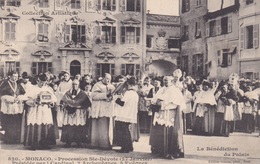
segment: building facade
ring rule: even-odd
[[[206,23],[206,35],[207,39],[206,40],[208,57],[206,63],[206,67],[208,72],[209,78],[227,79],[231,73],[238,73],[238,65],[239,53],[237,50],[239,42],[239,30],[238,19],[239,1],[237,0],[232,3],[223,7],[223,4],[215,7],[214,11],[210,11],[204,16]]]
[[[147,14],[146,25],[147,23],[146,34],[146,72],[148,72],[149,76],[159,76],[168,75],[172,74],[175,69],[177,69],[178,61],[180,53],[180,17],[178,16],[161,15],[153,14]]]
[[[243,1],[240,1],[239,20],[239,33],[240,31],[239,40],[240,44],[239,45],[240,54],[239,63],[239,71],[240,75],[246,78],[253,79],[259,79],[260,66],[260,57],[259,38],[259,34],[260,12],[260,2],[256,0],[247,0]]]
[[[239,2],[239,0],[228,0],[224,1],[222,0],[214,1],[214,3],[207,0],[180,0],[180,11],[182,34],[181,57],[181,69],[195,78],[200,78],[202,77],[212,79],[227,79],[231,73],[239,73],[240,47],[239,49],[240,42],[239,26],[240,16],[240,3],[247,3],[245,2]]]
[[[16,70],[21,73],[25,71],[32,75],[36,75],[43,72],[50,71],[56,74],[63,70],[69,71],[73,75],[78,74],[92,74],[94,78],[104,75],[104,73],[111,73],[112,75],[127,74],[139,77],[144,69],[143,63],[145,59],[145,40],[146,35],[144,35],[146,10],[146,1],[140,0],[56,0],[52,1],[40,0],[0,0],[0,71],[1,76],[7,75],[9,71]]]
[[[180,60],[181,66],[182,71],[185,71],[187,75],[190,75],[195,78],[199,78],[206,75],[205,74],[206,71],[205,62],[207,59],[206,33],[204,16],[207,12],[207,0],[180,0],[180,7],[181,29],[182,33],[181,40],[182,44],[181,45],[181,56]]]

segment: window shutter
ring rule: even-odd
[[[101,33],[102,27],[100,26],[96,26],[95,29],[95,34],[96,38],[95,42],[98,44],[102,42],[101,37]]]
[[[85,25],[81,25],[83,26],[80,26],[80,31],[81,29],[80,34],[80,42],[82,43],[86,43],[86,29]]]
[[[201,6],[201,0],[197,0],[197,6]]]
[[[140,12],[141,8],[141,5],[140,0],[136,0],[136,12]]]
[[[20,74],[20,62],[15,62],[15,69],[18,74]]]
[[[245,34],[245,27],[241,27],[240,30],[240,49],[244,49],[245,43],[244,44]]]
[[[185,32],[187,33],[185,35],[187,41],[189,38],[189,26],[187,24]]]
[[[113,76],[115,73],[115,64],[110,64],[110,74]]]
[[[78,0],[78,2],[76,4],[77,8],[76,6],[77,9],[81,9],[82,4],[82,0]]]
[[[112,0],[112,5],[111,10],[114,11],[116,10],[116,0]]]
[[[194,34],[195,38],[196,38],[198,34],[198,22],[195,22],[195,36]]]
[[[201,36],[201,28],[200,25],[201,27],[200,23],[201,24],[199,20],[198,22],[198,26],[199,36]]]
[[[43,34],[44,32],[43,33],[44,30],[43,24],[44,25],[43,23],[39,23],[38,26],[38,34]]]
[[[190,9],[190,0],[186,0],[186,11],[187,13]]]
[[[70,25],[66,25],[65,28],[65,42],[69,42],[71,39],[70,38],[70,34],[71,30],[70,29]]]
[[[48,24],[44,24],[44,41],[48,42],[49,41],[48,34]]]
[[[185,26],[182,26],[181,29],[181,34],[183,41],[185,37]]]
[[[112,27],[112,43],[116,43],[116,27]]]
[[[0,76],[4,77],[4,62],[0,62]]]
[[[228,16],[228,33],[231,33],[232,31],[232,15],[230,16]]]
[[[97,0],[97,10],[101,10],[102,4],[101,5],[101,0]]]
[[[9,39],[10,31],[10,23],[6,22],[5,25],[5,40],[8,40]]]
[[[121,27],[121,43],[125,43],[125,27]]]
[[[31,73],[31,74],[35,76],[36,74],[37,76],[37,62],[32,62]]]
[[[121,73],[122,75],[126,75],[126,64],[121,64]]]
[[[52,62],[48,62],[47,65],[47,71],[52,72]]]
[[[0,7],[3,6],[5,6],[5,0],[0,0]]]
[[[230,53],[226,55],[228,55],[227,61],[228,59],[227,63],[228,61],[228,66],[231,66],[232,64],[232,55]]]
[[[206,37],[207,37],[211,36],[208,34],[210,34],[209,27],[209,22],[206,22]]]
[[[217,52],[218,66],[221,66],[222,64],[222,52],[223,51],[219,50]]]
[[[200,37],[201,35],[201,29],[200,24],[201,24],[199,20],[197,23],[197,37]]]
[[[38,29],[37,40],[39,41],[43,41],[44,39],[44,24],[43,23],[39,23],[38,25]]]
[[[96,36],[100,36],[101,34],[101,26],[96,26],[95,28],[95,32]]]
[[[21,0],[17,0],[16,4],[14,5],[18,7],[19,7],[21,3]]]
[[[136,27],[136,43],[140,43],[140,27]]]
[[[217,19],[216,22],[216,35],[220,35],[221,33],[221,19]]]
[[[254,39],[254,43],[253,41],[254,47],[254,48],[258,48],[259,46],[259,24],[255,24],[253,27],[254,29],[253,33]]]
[[[97,77],[102,77],[101,72],[101,64],[97,64]]]
[[[125,0],[120,0],[120,11],[122,12],[126,11],[126,4]]]
[[[139,78],[140,76],[140,64],[136,64],[135,67],[135,76]]]
[[[48,24],[44,24],[44,34],[48,36]]]
[[[15,23],[11,23],[11,32],[10,30],[11,34],[11,40],[15,40],[16,39],[15,36],[16,38],[15,32],[16,34],[16,24]]]
[[[182,13],[185,13],[185,8],[186,4],[185,0],[182,0],[181,6],[182,4],[181,8],[182,6]]]

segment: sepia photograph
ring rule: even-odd
[[[0,164],[153,164],[163,163],[190,164],[260,164],[260,47],[259,42],[260,0],[0,0]]]

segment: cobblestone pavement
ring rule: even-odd
[[[111,163],[134,164],[149,163],[185,163],[189,164],[214,163],[241,163],[260,164],[260,138],[257,133],[250,134],[240,133],[234,133],[229,137],[204,136],[184,135],[185,153],[185,158],[172,160],[163,159],[150,153],[149,139],[149,135],[143,133],[139,141],[134,143],[134,152],[124,154],[118,153],[113,150],[108,151],[74,147],[70,148],[64,148],[64,144],[58,141],[56,146],[49,150],[42,150],[32,151],[24,149],[23,145],[9,145],[1,143],[0,158],[0,164],[7,164],[11,163],[16,164],[69,164],[98,163],[102,164]]]

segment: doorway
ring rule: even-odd
[[[81,74],[81,65],[79,61],[75,60],[73,60],[70,64],[70,72],[71,76],[75,77],[76,74]]]

